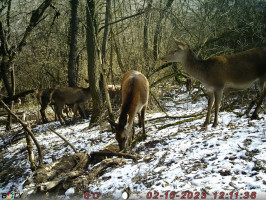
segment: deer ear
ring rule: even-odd
[[[186,49],[187,47],[187,45],[186,44],[179,41],[178,39],[174,38],[174,40],[178,47],[182,50]]]
[[[108,118],[107,120],[108,120],[112,127],[113,126],[115,128],[119,125],[113,121],[112,120]]]

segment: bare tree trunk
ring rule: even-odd
[[[143,53],[145,62],[145,66],[148,67],[150,66],[149,63],[148,46],[148,29],[150,17],[149,18],[150,14],[148,11],[146,14],[145,12],[144,21],[143,38]],[[152,0],[148,0],[148,4],[147,9],[148,10],[151,8],[152,4]]]
[[[126,71],[123,64],[121,55],[120,50],[118,46],[113,32],[111,28],[111,35],[114,47],[114,50],[116,54],[118,65],[119,67],[122,72],[123,73],[127,72]]]
[[[164,9],[160,12],[160,16],[158,21],[157,22],[155,30],[153,45],[153,54],[154,60],[157,60],[158,56],[159,46],[159,36],[161,32],[161,27],[162,29],[161,23],[165,15],[165,11],[169,8],[170,8],[174,0],[168,0],[166,5]]]
[[[107,82],[105,72],[106,54],[107,40],[108,36],[108,32],[109,26],[108,26],[110,18],[111,0],[106,0],[106,8],[105,23],[104,34],[102,46],[102,58],[99,59],[102,59],[101,66],[101,72],[104,89],[105,96],[108,110],[108,113],[111,120],[114,120],[113,111],[112,113],[112,108],[109,95]]]
[[[78,4],[78,0],[72,0],[70,1],[71,7],[71,11],[70,30],[70,34],[69,32],[70,38],[69,46],[70,48],[69,56],[68,69],[68,83],[70,87],[76,87],[77,85],[77,78],[78,72],[76,67],[77,65],[77,45],[78,27],[78,18],[77,14]]]
[[[95,23],[96,22],[95,15],[95,5],[94,0],[87,0],[87,7],[86,11],[87,11],[86,15],[87,21],[87,32],[86,36],[87,44],[88,67],[88,71],[89,81],[91,89],[91,93],[93,102],[93,108],[92,115],[90,123],[91,124],[95,123],[98,119],[100,115],[100,113],[102,113],[101,109],[102,105],[100,89],[99,88],[98,79],[99,73],[96,64],[96,43],[95,38],[96,40]]]
[[[8,96],[13,99],[13,98],[15,94],[15,73],[14,64],[12,64],[10,76],[11,76],[11,95]],[[6,130],[11,130],[12,124],[12,118],[11,114],[8,114],[8,117],[6,126]],[[14,100],[12,100],[11,102],[10,100],[9,106],[12,112],[13,110],[14,104]]]

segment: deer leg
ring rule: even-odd
[[[62,126],[63,124],[62,118],[66,123],[66,121],[63,116],[62,112],[63,108],[63,105],[56,105],[55,108],[55,110],[61,124]]]
[[[146,138],[145,127],[145,121],[144,123],[145,118],[146,106],[144,106],[141,111],[140,122],[142,124],[143,132],[142,130],[142,135],[145,139]]]
[[[42,106],[40,110],[41,115],[42,117],[43,123],[47,123],[48,121],[46,117],[45,112],[46,107],[44,107]]]
[[[53,108],[53,110],[55,113],[55,121],[59,120],[59,117],[57,112],[56,103]],[[52,106],[51,105],[51,107],[52,107]]]
[[[255,109],[252,115],[251,119],[258,119],[258,112],[260,107],[263,102],[264,99],[266,95],[266,87],[264,87],[264,86],[266,82],[263,81],[265,80],[260,80],[259,82],[260,96],[259,100]]]
[[[221,90],[216,91],[214,92],[215,98],[215,116],[213,124],[213,127],[216,127],[218,124],[218,118],[219,110],[222,98],[223,91]]]
[[[133,120],[132,131],[132,135],[130,143],[130,147],[133,139],[134,139],[135,135],[135,130],[134,125],[135,125]]]
[[[41,107],[40,112],[42,117],[43,123],[47,123],[48,121],[47,117],[46,116],[45,111],[48,105],[48,103],[44,103],[40,105],[42,106]]]
[[[141,116],[139,112],[138,114],[139,123],[139,127],[140,129],[142,125],[141,122]]]
[[[84,103],[83,103],[79,104],[79,105],[78,109],[80,114],[82,118],[86,119],[87,117],[85,110],[85,106]]]
[[[73,116],[72,121],[73,123],[76,119],[78,109],[79,105],[80,104],[74,104],[73,107],[73,111],[74,115]]]
[[[214,93],[210,91],[208,93],[208,109],[205,122],[204,121],[203,127],[207,128],[207,126],[210,122],[210,118],[211,112],[213,106],[214,100]]]

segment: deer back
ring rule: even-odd
[[[125,73],[122,79],[121,87],[122,93],[122,100],[121,113],[120,115],[118,124],[111,122],[110,123],[115,126],[116,130],[116,138],[119,144],[120,150],[124,149],[126,141],[130,134],[132,128],[133,122],[135,115],[141,111],[144,106],[147,106],[149,93],[149,84],[147,79],[144,75],[137,71],[132,70]]]
[[[61,104],[71,104],[82,103],[86,101],[90,98],[91,94],[90,92],[90,88],[84,88],[80,87],[76,88],[71,87],[67,87],[65,88],[61,88],[55,89],[54,93],[53,94],[53,99],[56,103],[56,104],[60,103]]]

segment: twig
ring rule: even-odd
[[[92,151],[91,156],[115,156],[127,158],[135,160],[141,159],[143,157],[139,156],[136,156],[131,154],[118,152],[114,152],[109,150],[102,150],[104,151],[93,152]]]
[[[57,135],[62,139],[72,148],[75,153],[79,153],[78,152],[74,146],[64,137],[57,132],[53,129],[52,128],[48,128],[48,129]]]
[[[106,144],[102,147],[101,148],[100,150],[102,150],[109,146],[115,142],[117,141],[115,139]]]
[[[80,176],[83,172],[83,170],[78,170],[80,171],[72,171],[67,174],[68,175],[62,176],[60,177],[55,179],[52,181],[45,183],[43,183],[39,185],[40,191],[46,191],[50,190],[66,180],[71,178]]]
[[[194,113],[190,115],[178,116],[171,116],[167,115],[162,117],[153,118],[145,121],[148,121],[146,122],[157,120],[166,118],[171,119],[177,119],[186,118],[195,117],[201,115],[204,110],[201,110],[201,111]]]
[[[195,117],[179,121],[175,122],[176,123],[167,124],[163,126],[159,127],[156,129],[145,134],[147,135],[144,137],[142,136],[139,137],[135,139],[132,143],[132,147],[134,147],[136,144],[144,139],[145,139],[146,136],[150,135],[158,131],[169,127],[179,125],[177,124],[182,124],[182,123],[194,121],[194,120],[203,118],[205,115],[202,114],[202,115],[195,116]]]
[[[176,123],[167,124],[158,128],[158,130],[160,130],[173,126],[177,126],[175,125],[181,124],[186,122],[190,122],[195,120],[203,118],[203,117],[206,115],[203,114],[199,115],[195,117],[179,121],[175,122]]]
[[[155,101],[158,105],[159,107],[162,111],[162,113],[163,111],[166,116],[168,116],[168,115],[165,109],[157,99],[153,93],[153,92],[150,91],[151,96],[153,97]]]

